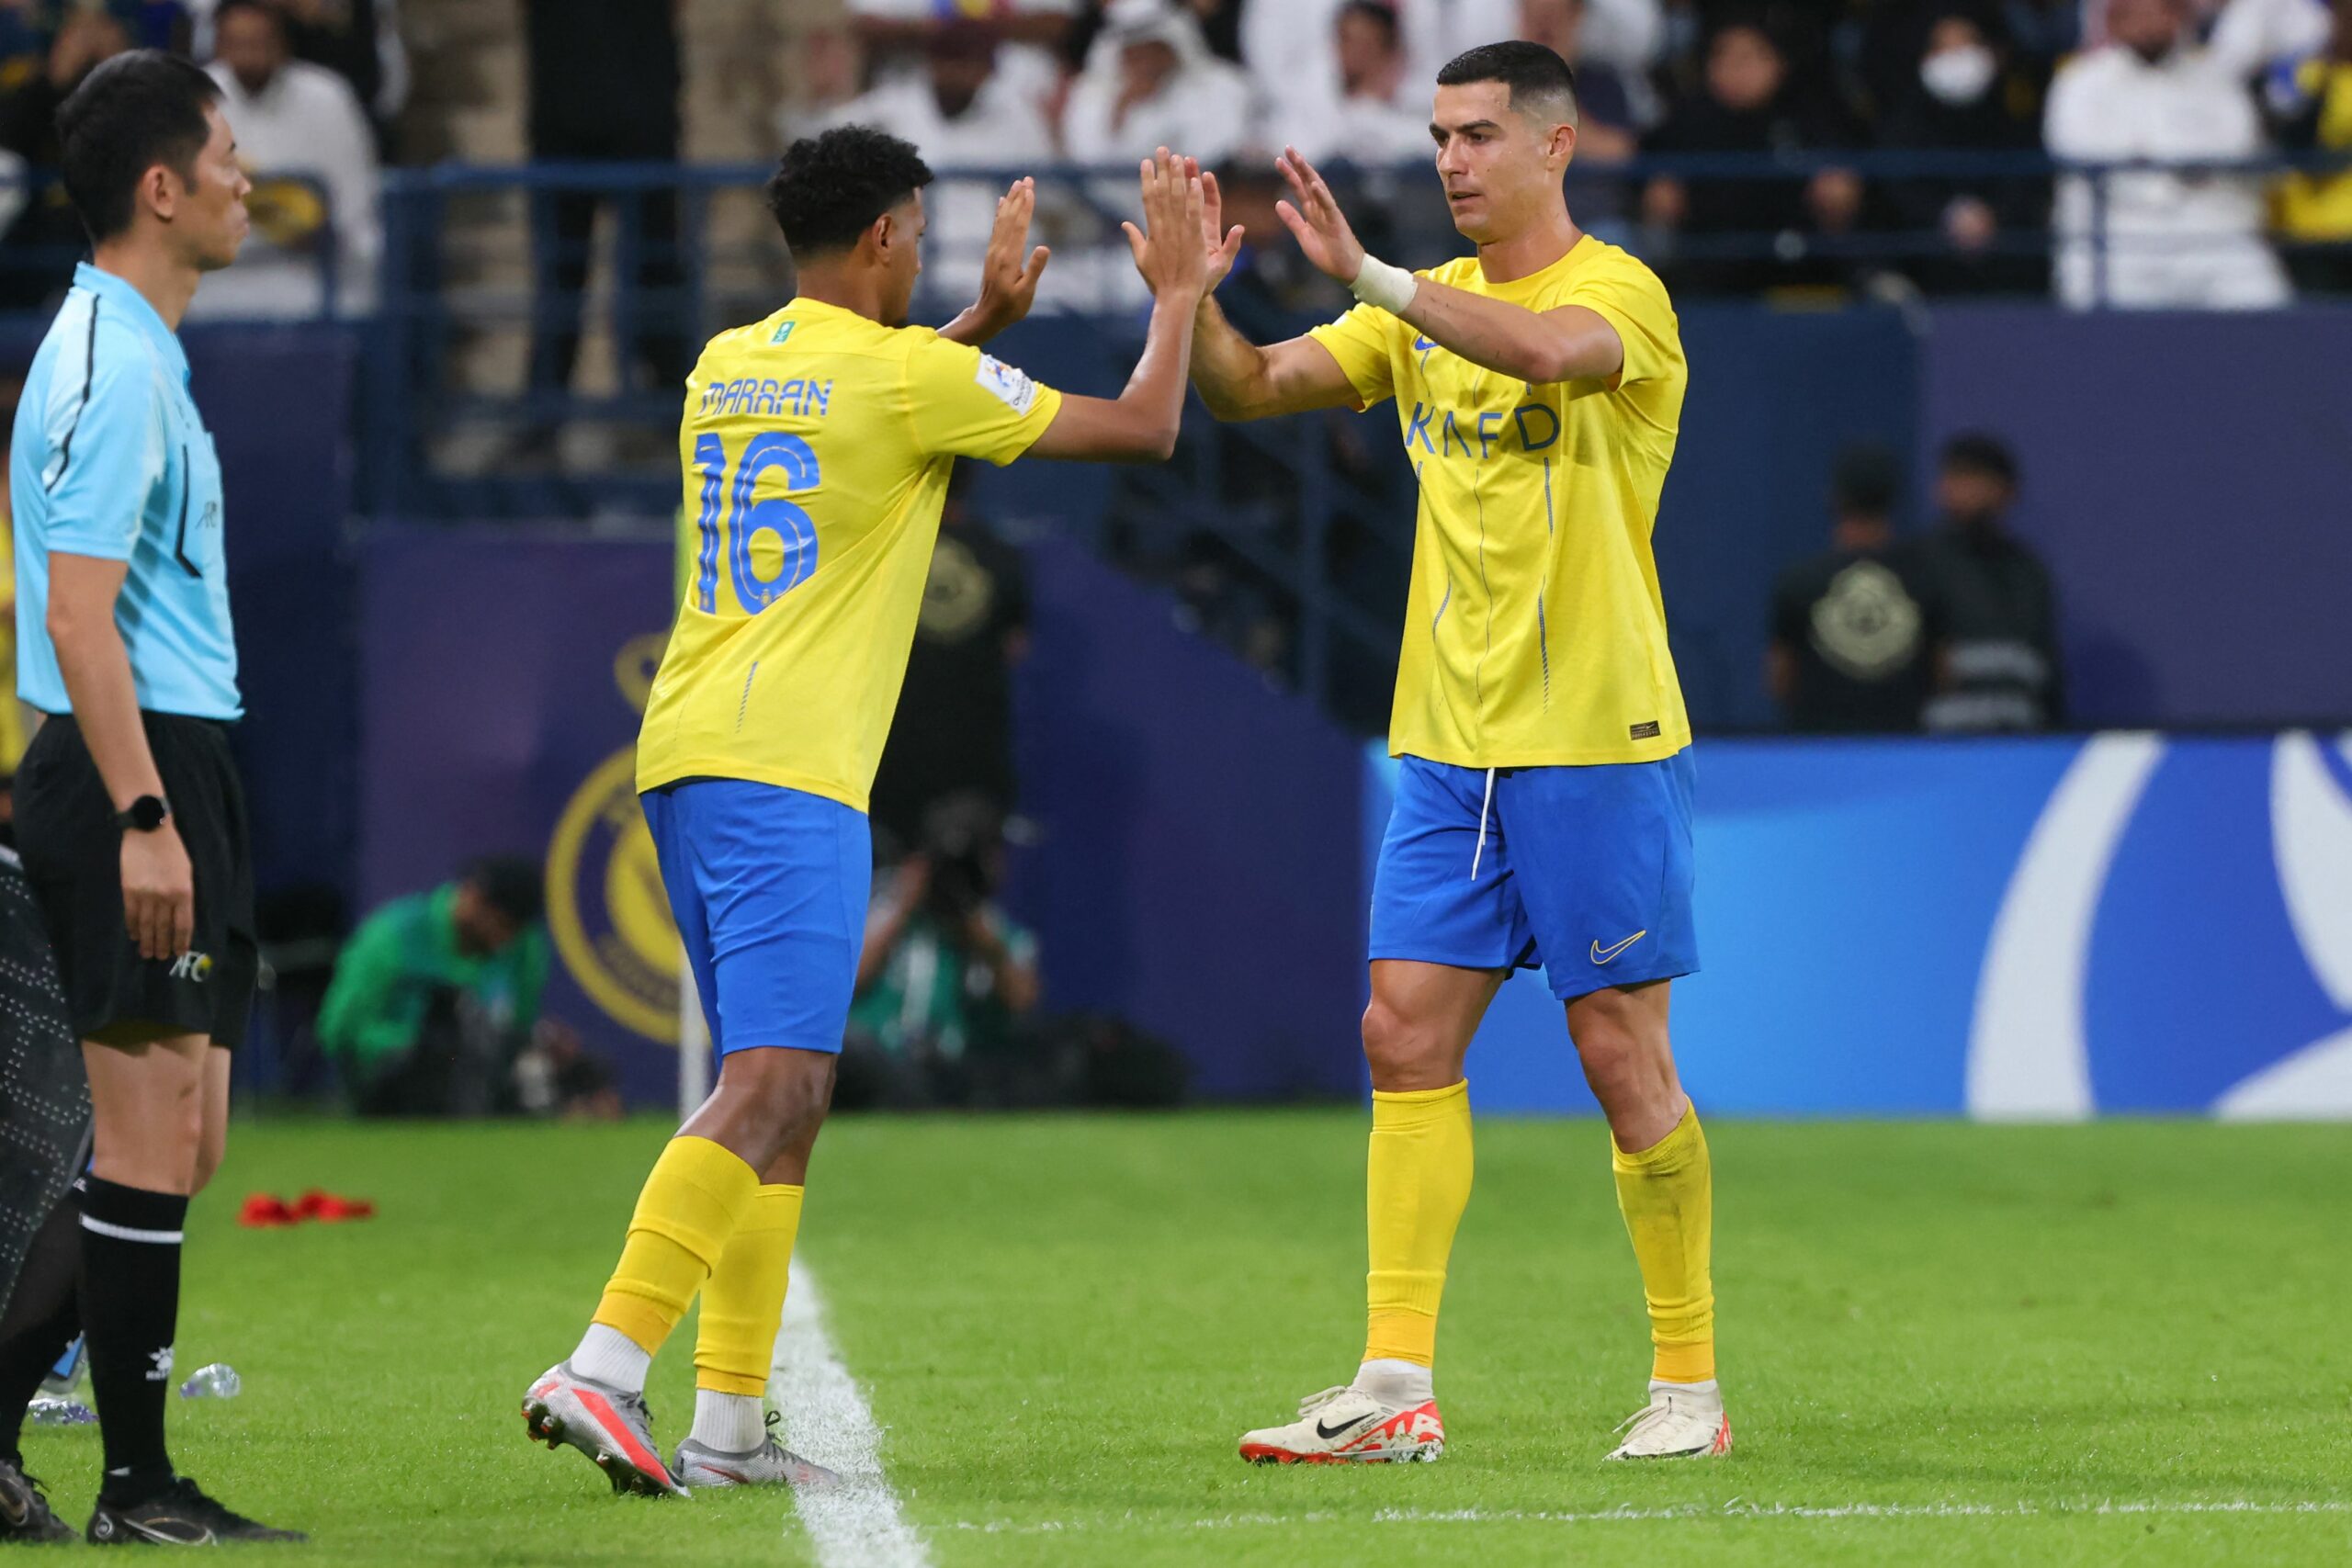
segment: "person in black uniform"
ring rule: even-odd
[[[1942,449],[1937,489],[1941,523],[1925,541],[1923,553],[1946,604],[1951,647],[1948,681],[1927,712],[1928,728],[1941,732],[2016,732],[2051,729],[2065,724],[2064,675],[2052,576],[2038,554],[2011,533],[2006,522],[2018,494],[2019,472],[2009,448],[1992,435],[1973,432],[1954,437]]]
[[[922,846],[931,808],[951,796],[976,795],[990,807],[1000,823],[1018,807],[1013,751],[1013,673],[1028,644],[1029,598],[1026,566],[1018,549],[998,538],[969,504],[968,465],[955,470],[904,685],[871,795],[870,817],[901,852]]]
[[[1943,637],[1941,602],[1916,545],[1896,539],[1893,522],[1900,490],[1899,466],[1891,451],[1876,445],[1849,448],[1838,459],[1833,481],[1834,540],[1829,551],[1793,565],[1781,576],[1773,593],[1771,641],[1767,652],[1767,682],[1792,729],[1810,732],[1900,732],[1918,730],[1938,680]]]

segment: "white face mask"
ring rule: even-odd
[[[1923,86],[1940,102],[1954,106],[1971,103],[1982,96],[1993,84],[1999,67],[1993,51],[1980,44],[1943,50],[1924,58],[1919,70]]]

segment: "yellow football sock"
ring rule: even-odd
[[[1367,1282],[1368,1325],[1364,1359],[1393,1359],[1432,1367],[1437,1318],[1450,1250],[1472,1187],[1474,1162],[1467,1084],[1465,1080],[1434,1091],[1374,1092],[1367,1173],[1369,1271]]]
[[[702,1292],[695,1355],[698,1389],[757,1398],[765,1389],[788,1281],[790,1261],[806,1191],[797,1185],[762,1185],[734,1231]]]
[[[1664,1382],[1700,1382],[1714,1378],[1714,1303],[1711,1276],[1712,1177],[1708,1146],[1693,1108],[1665,1138],[1648,1149],[1630,1155],[1612,1142],[1612,1164],[1620,1203],[1644,1282],[1654,1345],[1654,1379]]]
[[[620,1260],[594,1314],[594,1322],[615,1329],[649,1352],[657,1351],[719,1259],[732,1233],[753,1201],[759,1177],[744,1160],[718,1144],[698,1137],[677,1136],[667,1145],[640,1192]]]

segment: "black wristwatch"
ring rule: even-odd
[[[168,806],[163,798],[153,795],[142,795],[135,800],[129,808],[114,815],[114,822],[119,829],[146,833],[154,831],[161,828],[169,815]]]

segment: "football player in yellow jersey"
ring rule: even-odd
[[[1390,742],[1401,769],[1375,875],[1370,936],[1372,1000],[1362,1029],[1374,1093],[1368,1175],[1368,1334],[1353,1382],[1306,1400],[1295,1423],[1248,1433],[1241,1452],[1262,1461],[1434,1459],[1445,1443],[1432,1382],[1436,1321],[1452,1242],[1472,1185],[1471,1121],[1463,1063],[1476,1024],[1512,968],[1543,965],[1611,1133],[1615,1186],[1645,1289],[1654,1348],[1648,1401],[1611,1458],[1700,1457],[1731,1446],[1713,1359],[1709,1155],[1668,1047],[1669,982],[1694,970],[1690,733],[1667,638],[1650,536],[1677,434],[1687,374],[1674,310],[1647,266],[1576,228],[1562,186],[1577,137],[1573,73],[1547,48],[1515,41],[1470,50],[1440,72],[1430,128],[1448,204],[1477,253],[1417,277],[1366,255],[1321,177],[1293,150],[1279,162],[1295,195],[1281,214],[1313,265],[1351,287],[1362,305],[1336,322],[1270,348],[1249,344],[1206,300],[1196,317],[1193,375],[1213,412],[1227,420],[1393,400],[1420,491],[1415,551]],[[1210,217],[1213,278],[1228,252]]]
[[[721,1062],[717,1088],[666,1147],[640,1193],[620,1259],[579,1348],[528,1389],[523,1409],[534,1437],[587,1453],[620,1489],[662,1495],[698,1486],[821,1483],[831,1478],[768,1437],[762,1404],[811,1150],[829,1102],[866,920],[872,858],[865,806],[903,678],[955,457],[1159,460],[1171,452],[1183,403],[1192,319],[1206,282],[1203,180],[1162,153],[1141,169],[1146,232],[1127,229],[1156,303],[1139,365],[1118,400],[1064,396],[978,350],[977,343],[1026,312],[1048,254],[1025,248],[1035,186],[1020,181],[1001,202],[981,302],[941,332],[904,325],[918,273],[928,171],[911,145],[868,128],[848,127],[793,145],[767,187],[768,204],[799,265],[799,295],[766,319],[712,339],[687,384],[680,448],[699,546],[639,737],[638,782],[665,885]],[[642,1398],[649,1362],[699,1292],[697,1404],[692,1434],[665,1462]]]

